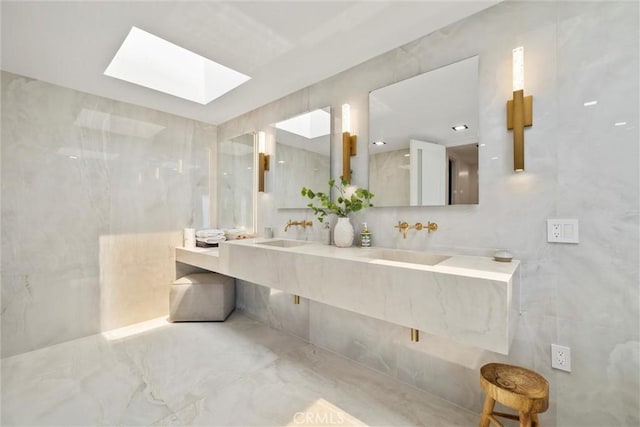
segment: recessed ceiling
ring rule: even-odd
[[[393,1],[368,2],[358,1],[255,1],[251,2],[221,1],[93,2],[1,1],[1,66],[3,70],[82,91],[214,124],[218,124],[319,81],[495,4],[500,0],[485,1],[435,1],[415,2]],[[104,75],[105,70],[127,35],[134,26],[251,77],[249,81],[204,106]]]

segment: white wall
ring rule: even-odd
[[[581,426],[639,425],[639,280],[638,69],[638,3],[630,2],[505,2],[312,86],[218,126],[219,137],[225,138],[267,127],[272,123],[300,112],[330,104],[336,112],[342,103],[351,103],[354,130],[359,139],[358,155],[352,159],[355,183],[367,186],[368,91],[479,54],[480,149],[480,205],[470,206],[371,209],[351,220],[356,225],[365,218],[373,234],[374,245],[421,250],[453,249],[463,253],[490,254],[494,248],[509,248],[521,262],[522,313],[509,357],[451,343],[444,339],[422,335],[420,344],[410,344],[408,330],[309,301],[294,307],[287,298],[275,299],[261,287],[240,283],[238,304],[254,316],[461,405],[479,411],[482,398],[478,382],[479,368],[488,361],[503,361],[528,367],[544,375],[551,382],[551,407],[541,418],[543,425]],[[525,92],[534,96],[534,126],[525,130],[526,172],[518,174],[512,172],[512,133],[506,130],[505,103],[511,96],[511,49],[525,46]],[[282,231],[287,219],[313,218],[308,210],[278,211],[273,203],[273,193],[259,196],[259,227],[274,226],[278,236],[296,237]],[[580,219],[580,245],[547,244],[545,220],[554,217]],[[572,347],[573,373],[550,370],[550,343],[559,343]],[[437,221],[439,230],[431,234],[411,232],[405,241],[393,226],[398,221]],[[333,126],[333,176],[340,175],[340,119]],[[598,99],[597,106],[586,108],[582,103]],[[308,237],[315,237],[319,230],[316,222]],[[613,127],[614,123],[624,121],[628,125]]]
[[[209,146],[215,142],[215,127],[198,122],[2,72],[2,356],[8,356],[168,314],[168,290],[175,277],[174,247],[182,244],[182,227],[201,226],[209,192]]]

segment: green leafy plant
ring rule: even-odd
[[[348,187],[348,183],[341,175],[339,184],[336,184],[335,179],[330,179],[328,183],[329,185],[329,191],[325,193],[323,192],[315,192],[305,187],[302,188],[301,193],[303,197],[308,197],[311,201],[307,206],[312,209],[317,217],[319,222],[323,222],[325,217],[329,214],[335,214],[340,217],[347,217],[350,213],[359,211],[365,208],[374,206],[370,201],[375,195],[368,190],[361,188],[356,188],[349,196],[347,193]],[[335,203],[330,198],[330,190],[333,186],[339,193]]]

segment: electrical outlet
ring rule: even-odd
[[[547,219],[547,242],[564,243],[579,243],[579,227],[577,219]]]
[[[551,364],[552,368],[553,368],[569,372],[571,372],[571,351],[569,347],[559,345],[555,344],[551,344]]]

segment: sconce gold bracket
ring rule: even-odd
[[[343,162],[343,179],[350,184],[351,172],[350,157],[357,155],[357,135],[352,135],[348,132],[343,132],[343,148],[342,152]]]
[[[267,154],[259,153],[259,160],[258,158],[259,166],[259,173],[258,192],[264,192],[265,186],[265,171],[268,171],[270,168],[270,160],[269,162],[270,156]]]
[[[524,108],[524,117],[523,115],[524,122],[524,126],[528,127],[532,126],[532,105],[533,101],[532,96],[523,96]],[[513,127],[513,119],[514,113],[513,100],[507,100],[507,129],[512,131]]]
[[[293,301],[294,299],[294,304],[300,304],[300,296],[298,295],[294,295],[293,298],[294,296]]]
[[[524,128],[532,125],[532,96],[524,96],[523,90],[518,90],[513,92],[513,100],[507,101],[507,129],[513,130],[514,144],[514,171],[524,171]]]
[[[419,342],[419,330],[417,329],[411,328],[411,341],[414,342]]]

